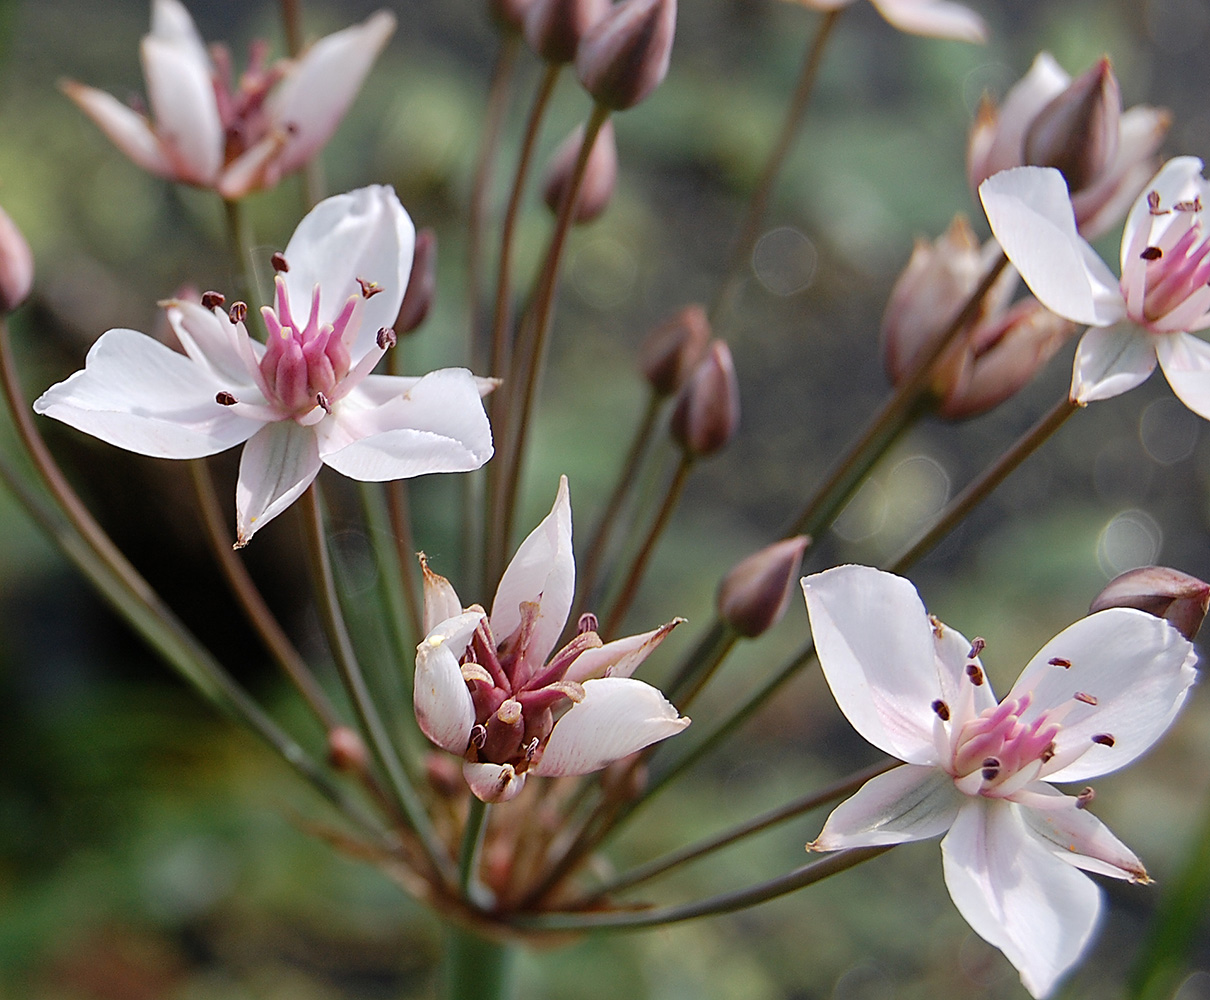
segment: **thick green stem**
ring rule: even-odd
[[[516,995],[516,945],[486,938],[456,925],[448,924],[446,930],[442,991],[442,1000],[513,1000]]]
[[[464,898],[470,899],[473,889],[480,859],[480,853],[486,829],[489,805],[471,794],[458,859],[458,890]]]

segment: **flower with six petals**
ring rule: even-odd
[[[955,905],[975,931],[1007,956],[1034,997],[1045,997],[1087,946],[1100,909],[1100,892],[1078,869],[1137,882],[1148,880],[1136,856],[1087,810],[1091,788],[1072,797],[1048,782],[1077,782],[1115,771],[1142,755],[1169,727],[1194,680],[1196,655],[1190,642],[1166,621],[1133,609],[1113,608],[1086,617],[1052,639],[1032,658],[1005,699],[997,702],[979,660],[982,640],[971,642],[927,614],[910,582],[868,567],[841,566],[802,580],[819,662],[839,707],[864,739],[906,763],[869,781],[831,814],[810,850],[822,851],[903,843],[945,834],[942,846],[945,881]]]
[[[978,43],[985,43],[987,35],[985,24],[979,16],[964,6],[944,0],[870,0],[874,7],[885,20],[898,30],[919,35]],[[855,0],[795,0],[808,7],[824,11],[838,10],[851,4]]]

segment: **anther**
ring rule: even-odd
[[[966,667],[966,674],[974,686],[982,686],[984,682],[984,675],[979,666],[973,663],[968,663]]]
[[[992,781],[1000,774],[1001,762],[998,758],[992,757],[988,757],[983,760],[981,773],[984,780],[988,781]]]
[[[1116,742],[1114,737],[1109,734],[1096,734],[1091,737],[1093,743],[1108,747],[1113,747]]]
[[[382,350],[387,350],[396,346],[397,342],[397,336],[394,330],[390,327],[383,327],[378,330],[376,337],[377,346]]]
[[[227,391],[219,391],[215,397],[215,401],[219,404],[225,406],[230,406],[235,405],[238,401],[236,397],[231,393]]]
[[[1074,699],[1090,706],[1095,706],[1099,703],[1096,697],[1083,692],[1075,692],[1073,696]]]
[[[208,310],[212,310],[215,308],[221,308],[225,303],[225,297],[222,293],[213,290],[204,292],[201,298],[201,305]]]
[[[1150,190],[1147,195],[1146,198],[1150,214],[1154,216],[1169,214],[1170,210],[1164,209],[1160,209],[1161,199],[1159,192],[1155,190]]]
[[[976,637],[972,642],[970,650],[967,655],[967,659],[973,659],[979,656],[982,651],[986,646],[986,641],[980,637]]]
[[[228,314],[230,322],[234,324],[242,323],[245,319],[248,311],[248,307],[246,303],[242,301],[236,301],[231,306]]]
[[[485,726],[481,724],[477,724],[472,727],[469,742],[478,749],[483,749],[487,739],[487,731]]]
[[[1095,797],[1095,790],[1090,786],[1083,789],[1076,797],[1076,809],[1086,809]]]
[[[1038,759],[1044,764],[1053,759],[1056,753],[1056,745],[1052,740],[1040,753]]]
[[[931,702],[931,708],[942,721],[949,721],[951,715],[949,707],[944,700],[938,699]]]
[[[289,271],[289,266],[283,253],[279,252],[274,252],[270,259],[271,266],[275,272],[284,273]]]
[[[1201,212],[1203,205],[1199,195],[1196,195],[1192,201],[1183,201],[1175,203],[1174,209],[1179,212],[1188,212],[1192,213]]]
[[[360,287],[363,298],[368,299],[386,290],[376,282],[367,280],[359,277],[356,280]]]
[[[1072,662],[1065,658],[1057,657],[1053,657],[1048,661],[1049,665],[1061,667],[1065,669],[1070,669]]]
[[[316,397],[316,404],[328,414],[331,414],[332,410],[331,406],[327,398],[323,392],[317,392]]]
[[[524,745],[524,756],[527,761],[532,761],[537,751],[539,744],[539,737],[533,737],[528,743]]]
[[[1147,261],[1153,261],[1158,260],[1163,256],[1163,252],[1161,248],[1157,246],[1148,246],[1140,253],[1140,257]]]
[[[934,636],[938,640],[942,640],[944,633],[944,624],[935,616],[930,614],[928,617]]]
[[[516,724],[522,720],[523,710],[521,703],[511,698],[509,698],[502,703],[496,714],[497,717],[501,723],[511,726]]]
[[[577,634],[583,634],[589,632],[599,632],[599,621],[596,615],[590,612],[586,612],[579,617],[577,624]]]

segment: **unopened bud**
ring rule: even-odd
[[[430,228],[424,228],[417,232],[411,273],[394,327],[395,332],[401,337],[407,335],[420,326],[429,313],[435,297],[436,281],[437,242],[435,232]]]
[[[785,613],[798,578],[802,555],[809,543],[809,538],[801,535],[772,544],[747,557],[734,566],[722,581],[717,594],[717,605],[720,618],[741,635],[750,638],[759,636],[779,621]]]
[[[602,214],[608,206],[615,188],[618,169],[616,141],[612,122],[606,121],[599,131],[588,159],[571,222],[578,224],[591,222]],[[543,182],[543,199],[552,212],[558,213],[569,190],[584,138],[584,128],[582,124],[562,143],[552,158]]]
[[[681,391],[671,419],[670,430],[674,440],[692,457],[701,457],[714,453],[726,445],[734,435],[738,427],[740,410],[738,384],[730,350],[723,340],[715,340]]]
[[[557,64],[568,63],[575,59],[581,41],[609,10],[611,0],[532,0],[525,15],[524,32],[526,40],[532,49],[547,62]]]
[[[613,110],[622,110],[632,107],[647,97],[662,81],[667,73],[675,32],[676,0],[622,0],[597,24],[584,40],[576,56],[576,72],[581,83],[598,104]]]
[[[1120,132],[1121,104],[1120,90],[1107,57],[1103,59],[1075,80],[1039,112],[1024,137],[1025,163],[1032,165],[1057,168],[1064,175],[1071,193],[1079,192],[1101,177],[1117,156]]]
[[[31,292],[34,275],[34,263],[32,253],[24,235],[5,211],[0,208],[0,312],[9,313],[21,305]]]
[[[366,747],[360,736],[351,728],[344,726],[336,726],[328,732],[328,758],[331,765],[337,770],[352,773],[364,771],[368,760]]]
[[[523,29],[526,14],[532,4],[532,0],[488,0],[487,5],[489,15],[499,28],[510,33],[519,32]]]
[[[1113,607],[1134,608],[1167,620],[1189,640],[1194,639],[1210,607],[1210,584],[1183,572],[1166,567],[1150,566],[1132,570],[1120,575],[1110,582],[1091,604],[1090,614]]]
[[[711,328],[706,312],[700,305],[692,304],[683,308],[671,318],[650,332],[639,349],[638,366],[643,375],[658,396],[674,395],[686,381],[701,359],[710,340]]]

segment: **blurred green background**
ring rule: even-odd
[[[376,869],[338,855],[304,829],[333,819],[258,743],[216,717],[109,614],[4,496],[0,503],[0,997],[41,1000],[329,1000],[430,995],[441,943],[437,926]],[[841,18],[809,116],[773,202],[727,337],[740,375],[745,418],[737,441],[697,471],[629,620],[635,632],[679,614],[691,620],[650,662],[649,679],[666,675],[710,616],[714,584],[736,560],[775,536],[886,391],[876,347],[880,311],[916,235],[937,236],[956,211],[975,213],[963,170],[966,128],[981,93],[1003,94],[1045,47],[1073,74],[1108,52],[1128,103],[1168,105],[1176,115],[1166,154],[1210,153],[1210,7],[1202,0],[973,3],[993,31],[986,48],[901,36],[861,2]],[[623,174],[607,215],[572,238],[521,521],[527,530],[549,507],[560,472],[570,476],[576,523],[585,538],[644,403],[632,356],[646,330],[686,302],[709,301],[818,15],[783,0],[683,0],[671,76],[648,102],[616,119]],[[156,303],[181,286],[232,288],[219,203],[209,193],[179,189],[139,173],[55,88],[68,77],[126,96],[143,92],[136,50],[147,23],[146,2],[8,1],[0,5],[0,201],[28,235],[38,261],[38,292],[13,323],[31,396],[78,367],[89,344],[111,326],[157,329]],[[983,660],[1002,690],[1043,641],[1081,615],[1106,580],[1129,567],[1158,561],[1210,579],[1210,440],[1160,379],[1079,415],[913,574],[932,612],[989,644]],[[586,1000],[636,996],[674,999],[1024,997],[1011,966],[967,929],[944,893],[936,843],[909,845],[849,874],[751,912],[647,933],[601,937],[525,957],[521,995]],[[410,372],[465,361],[465,209],[497,42],[478,0],[408,0],[394,5],[400,27],[323,159],[328,190],[391,182],[418,223],[438,231],[440,295],[431,320],[402,346]],[[55,425],[44,430],[106,527],[227,665],[311,747],[321,742],[229,601],[201,540],[185,470],[123,453]],[[876,758],[837,712],[819,675],[809,672],[790,685],[744,734],[646,812],[610,852],[617,864],[644,859],[777,805]],[[1104,884],[1109,903],[1098,941],[1064,995],[1117,997],[1157,905],[1187,852],[1210,795],[1210,704],[1198,690],[1171,735],[1137,767],[1097,783],[1097,814],[1146,861],[1158,887]],[[808,561],[808,568],[891,558],[942,504],[1066,391],[1070,346],[1023,394],[992,414],[956,427],[927,421],[897,446]],[[798,866],[824,817],[807,816],[652,885],[634,897],[673,902],[736,887]],[[326,655],[300,579],[300,526],[287,514],[256,538],[247,560],[294,636],[316,660]],[[806,617],[798,601],[774,633],[739,650],[693,715],[704,723],[776,667],[807,638]],[[189,6],[205,39],[231,41],[239,67],[254,36],[282,45],[276,6],[196,1]],[[416,484],[417,540],[438,570],[458,580],[456,529],[446,515],[459,487],[448,479]],[[300,184],[251,199],[262,272],[299,219]],[[340,531],[352,590],[372,591],[378,569],[364,531],[352,517]],[[566,79],[541,145],[545,156],[587,112],[588,100]],[[365,17],[375,3],[303,4],[309,38]],[[549,229],[549,215],[532,201],[522,226],[518,273],[531,274]],[[510,169],[537,67],[524,60],[501,162]],[[1209,996],[1210,944],[1200,933],[1179,1000]]]

